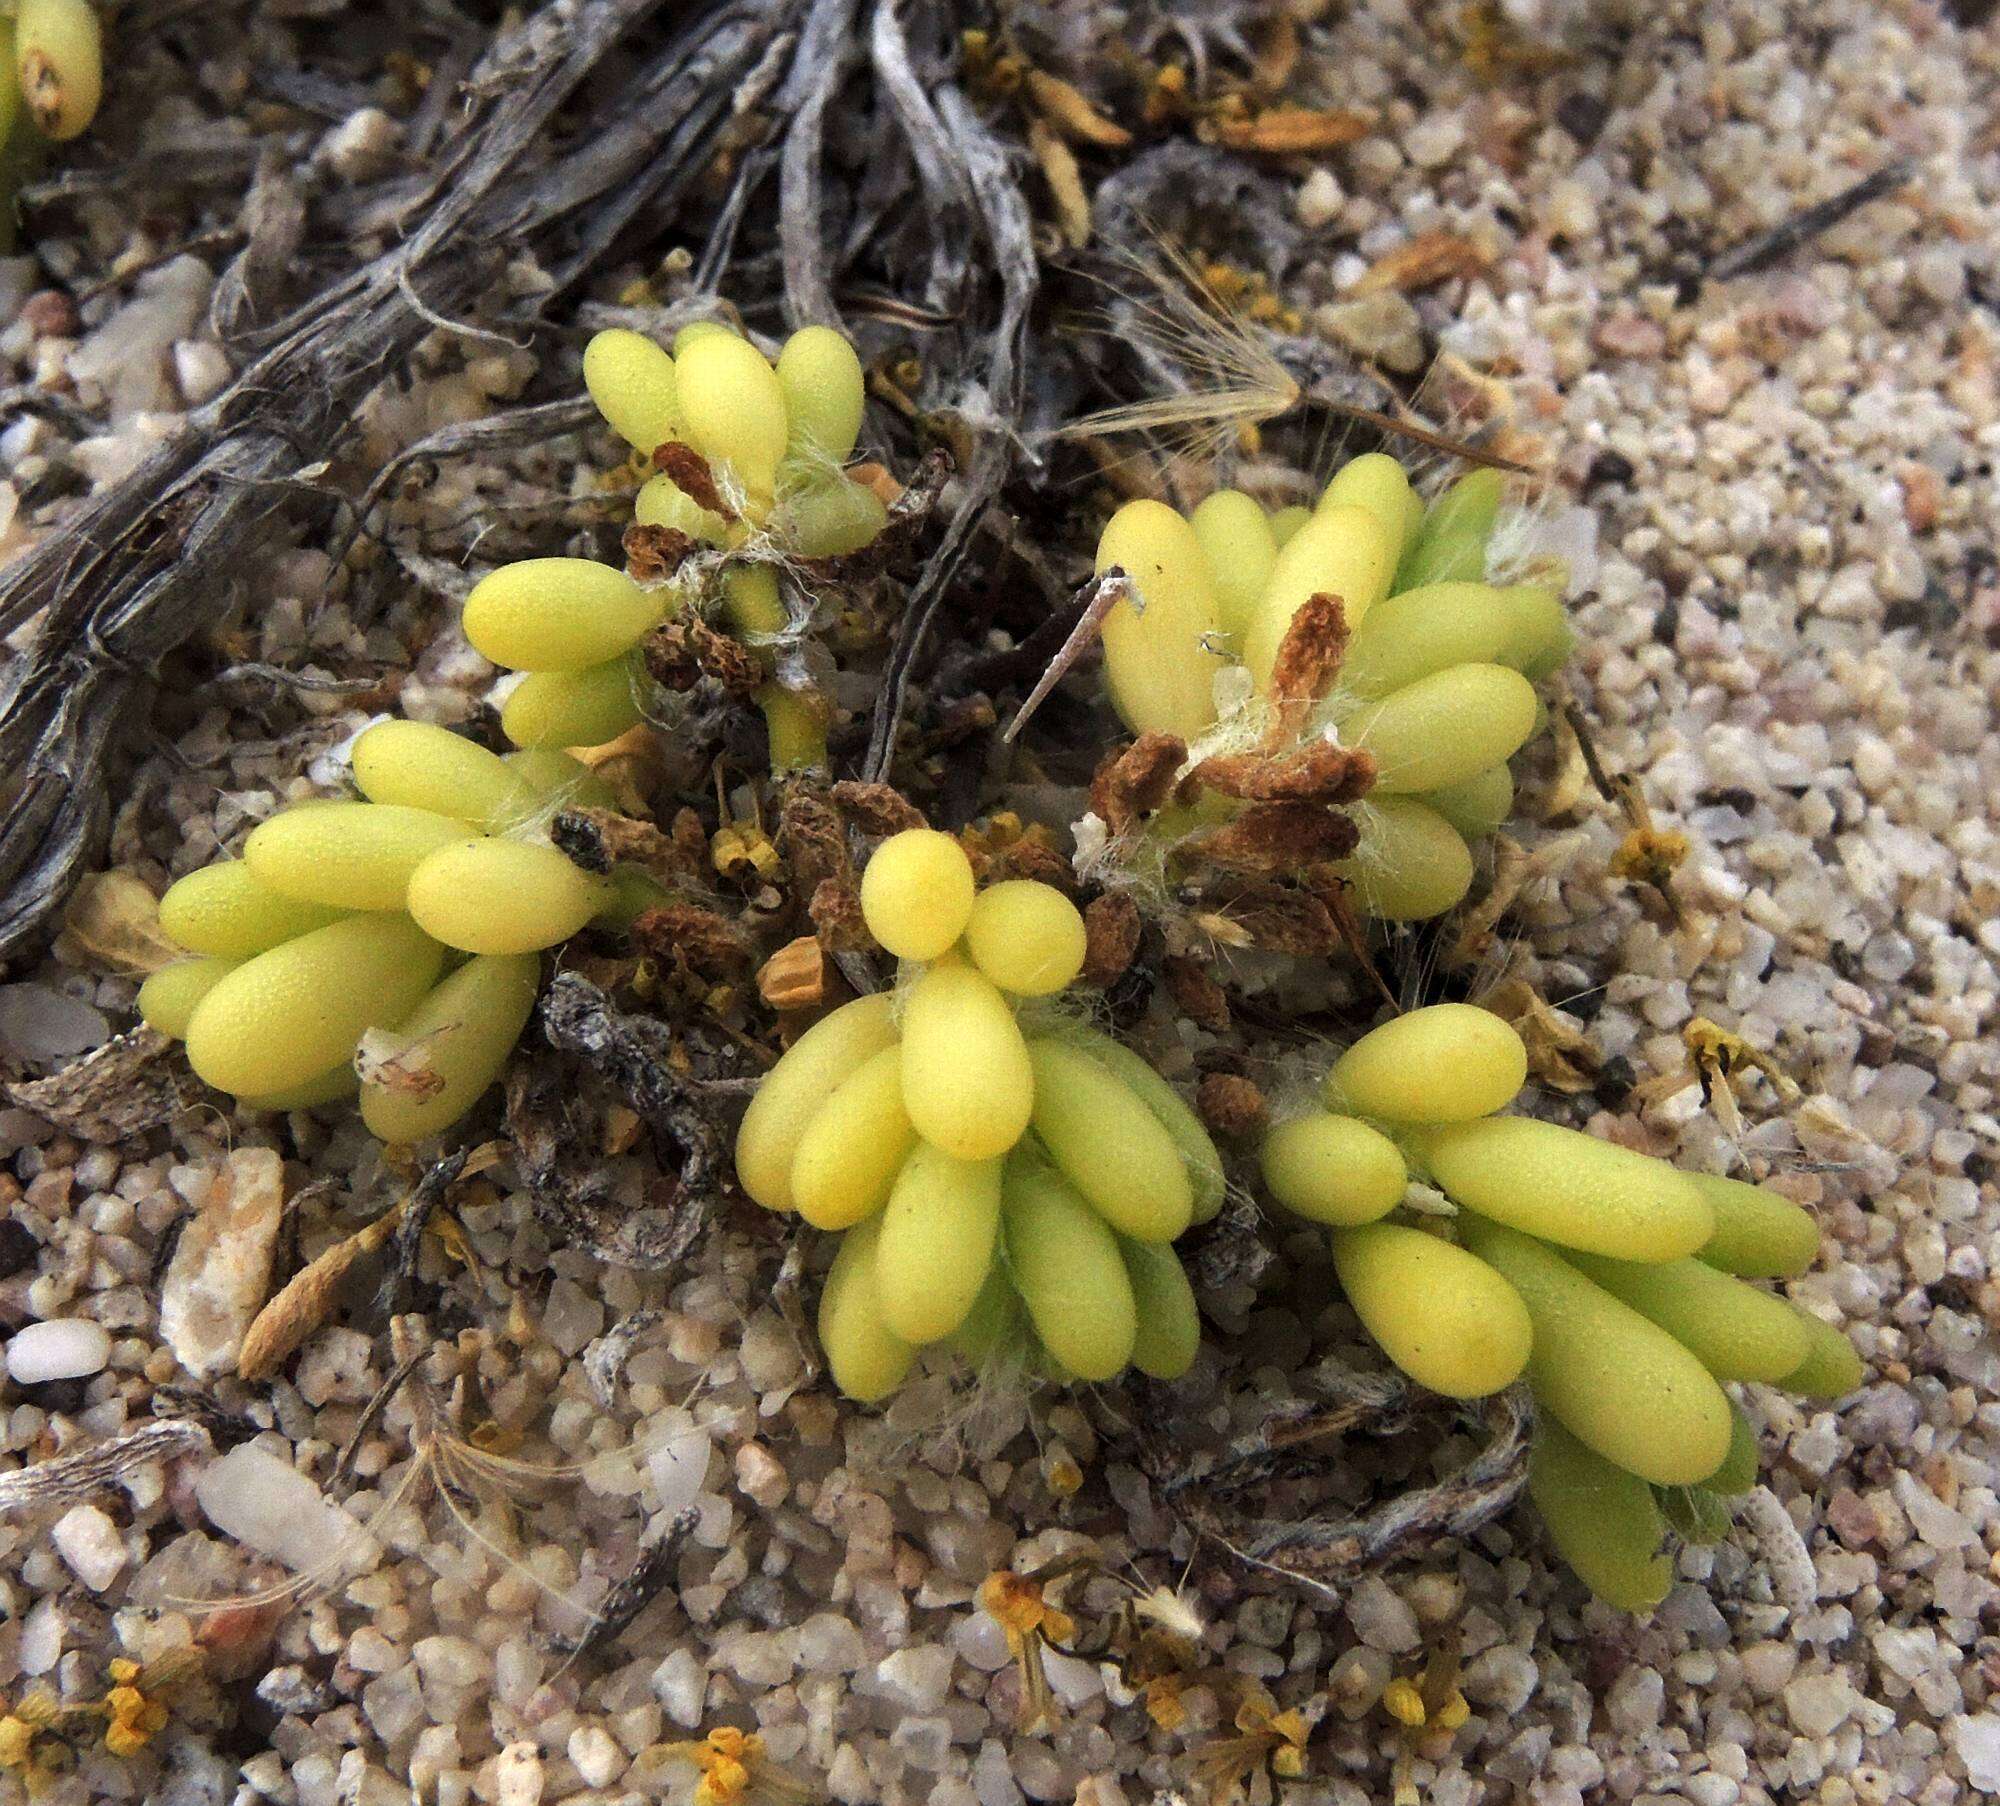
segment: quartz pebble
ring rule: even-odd
[[[185,1368],[198,1378],[209,1378],[232,1369],[243,1338],[269,1290],[273,1255],[284,1203],[283,1164],[278,1154],[268,1148],[234,1150],[211,1174],[194,1215],[180,1238],[163,1285],[160,1306],[161,1333]]]
[[[122,1536],[109,1516],[95,1505],[81,1504],[70,1509],[54,1523],[50,1533],[54,1545],[77,1578],[93,1592],[102,1592],[114,1582],[126,1564],[127,1556]]]
[[[572,1732],[566,1746],[569,1759],[586,1785],[596,1788],[607,1787],[622,1771],[625,1765],[625,1757],[616,1740],[600,1726],[585,1725]]]
[[[110,1360],[111,1337],[99,1323],[85,1319],[53,1319],[26,1325],[6,1343],[7,1374],[18,1384],[31,1385],[56,1380],[86,1377],[100,1372]]]
[[[300,1571],[342,1566],[343,1556],[361,1554],[369,1542],[359,1525],[341,1507],[328,1500],[313,1481],[254,1442],[237,1445],[205,1468],[196,1481],[196,1499],[215,1528],[253,1549]]]
[[[495,1760],[494,1806],[539,1806],[544,1794],[545,1778],[541,1756],[535,1745],[526,1741],[517,1741],[504,1747]]]

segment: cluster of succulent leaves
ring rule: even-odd
[[[1557,582],[1491,583],[1484,579],[1504,493],[1497,471],[1473,470],[1425,505],[1398,460],[1377,451],[1347,461],[1312,508],[1265,509],[1240,490],[1217,491],[1186,516],[1158,501],[1132,501],[1112,516],[1097,546],[1098,572],[1122,572],[1134,594],[1110,607],[1102,626],[1109,694],[1123,721],[1143,738],[1185,748],[1170,790],[1138,825],[1114,821],[1126,863],[1157,862],[1168,847],[1233,863],[1261,815],[1280,831],[1296,865],[1318,864],[1370,917],[1409,921],[1440,915],[1464,898],[1475,872],[1470,846],[1499,828],[1514,802],[1509,763],[1544,719],[1533,684],[1559,668],[1572,643]],[[1310,803],[1351,806],[1322,815],[1313,833],[1299,811]]]
[[[1064,1010],[1061,996],[1083,969],[1087,931],[1078,909],[1055,887],[1021,878],[978,888],[970,859],[954,838],[914,828],[883,841],[864,870],[860,901],[870,934],[903,963],[898,990],[850,1001],[807,1030],[766,1077],[744,1119],[736,1146],[739,1181],[756,1201],[842,1235],[821,1303],[819,1333],[837,1384],[864,1402],[886,1396],[910,1373],[921,1347],[942,1342],[970,1361],[1065,1380],[1107,1380],[1131,1365],[1156,1378],[1178,1377],[1193,1363],[1200,1335],[1192,1289],[1170,1243],[1222,1205],[1221,1160],[1194,1113],[1141,1058]]]
[[[773,768],[782,772],[825,763],[825,707],[787,651],[795,625],[783,574],[804,562],[856,553],[880,535],[888,514],[876,492],[843,472],[861,426],[866,393],[860,361],[844,336],[820,326],[791,334],[775,362],[719,321],[684,326],[671,353],[640,333],[616,328],[596,334],[584,352],[585,383],[608,423],[656,469],[636,497],[630,571],[582,558],[537,558],[500,567],[481,581],[467,599],[462,627],[471,644],[498,665],[527,674],[506,698],[501,728],[517,747],[564,747],[609,742],[644,719],[650,680],[639,647],[663,621],[714,607],[758,663],[755,697],[766,719]]]
[[[194,957],[160,969],[140,988],[140,1012],[154,1028],[182,1040],[196,1075],[255,1109],[303,1109],[356,1094],[369,1129],[392,1145],[420,1142],[452,1126],[495,1081],[527,1022],[541,985],[541,954],[595,919],[628,915],[632,899],[622,875],[588,875],[547,842],[540,831],[561,804],[611,804],[603,782],[566,751],[539,749],[500,756],[440,727],[394,720],[377,723],[355,740],[350,758],[359,800],[313,800],[278,813],[251,832],[240,856],[187,874],[161,898],[161,929]]]
[[[0,15],[0,127],[0,250],[12,243],[14,191],[47,143],[69,140],[84,131],[98,112],[102,85],[102,49],[100,23],[90,0],[19,0]]]
[[[1754,1435],[1724,1386],[1763,1382],[1814,1398],[1838,1397],[1859,1382],[1859,1359],[1839,1331],[1753,1282],[1802,1273],[1818,1252],[1818,1228],[1805,1210],[1768,1190],[1728,1178],[1682,1173],[1666,1162],[1556,1124],[1501,1114],[1526,1081],[1527,1050],[1507,1022],[1469,1004],[1444,1004],[1409,1012],[1362,1037],[1333,1066],[1314,1105],[1270,1129],[1260,1155],[1270,1195],[1295,1214],[1331,1225],[1333,1261],[1350,1304],[1381,1349],[1418,1383],[1450,1397],[1485,1397],[1525,1376],[1539,1409],[1529,1486],[1559,1551],[1598,1596],[1625,1609],[1650,1608],[1669,1588],[1668,1531],[1711,1540],[1728,1526],[1727,1498],[1752,1486],[1758,1467]],[[1449,1220],[1403,1210],[1413,1178],[1458,1208]]]

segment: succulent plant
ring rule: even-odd
[[[1159,501],[1132,501],[1115,513],[1098,543],[1098,572],[1123,571],[1133,594],[1109,607],[1102,626],[1109,694],[1124,723],[1139,735],[1168,735],[1187,748],[1175,807],[1146,822],[1145,836],[1199,850],[1218,822],[1252,818],[1259,804],[1323,801],[1346,808],[1352,823],[1301,847],[1301,864],[1323,862],[1370,916],[1422,920],[1455,906],[1473,881],[1472,843],[1494,832],[1514,801],[1508,763],[1544,718],[1533,685],[1560,667],[1572,643],[1557,585],[1548,582],[1494,583],[1484,579],[1502,496],[1498,472],[1475,469],[1425,506],[1395,458],[1371,452],[1343,465],[1312,510],[1266,511],[1246,493],[1220,490],[1185,517]],[[1327,748],[1362,756],[1317,792],[1308,755]],[[1223,766],[1250,753],[1270,772],[1258,789]]]
[[[1063,1012],[1058,999],[1083,968],[1086,930],[1076,907],[1052,886],[1017,878],[978,889],[969,857],[952,837],[912,828],[884,840],[862,873],[861,905],[870,933],[904,963],[900,989],[846,1003],[806,1031],[765,1078],[738,1133],[738,1177],[752,1199],[843,1235],[822,1300],[819,1330],[838,1385],[855,1399],[881,1399],[903,1381],[923,1345],[945,1342],[976,1363],[1013,1360],[1051,1377],[1102,1381],[1129,1366],[1170,1378],[1191,1366],[1200,1339],[1193,1294],[1170,1243],[1222,1204],[1221,1160],[1193,1112],[1137,1055]]]
[[[306,1108],[359,1093],[363,1120],[388,1143],[421,1142],[453,1125],[497,1078],[535,1006],[543,951],[621,905],[617,881],[588,875],[533,833],[561,802],[610,803],[600,779],[566,753],[495,754],[438,726],[386,720],[362,733],[351,754],[359,801],[310,801],[277,814],[251,832],[241,858],[200,869],[177,881],[160,901],[161,928],[194,957],[156,971],[140,989],[140,1012],[155,1029],[184,1040],[196,1075],[254,1108]]]
[[[1469,1004],[1441,1004],[1405,1014],[1363,1036],[1334,1063],[1313,1106],[1273,1125],[1260,1150],[1266,1189],[1290,1212],[1330,1225],[1334,1266],[1360,1322],[1394,1363],[1422,1385],[1453,1397],[1484,1397],[1525,1376],[1542,1414],[1531,1470],[1531,1489],[1564,1559],[1607,1602],[1637,1610],[1658,1602],[1672,1576],[1662,1551],[1669,1521],[1685,1535],[1726,1516],[1720,1499],[1755,1482],[1755,1439],[1723,1385],[1759,1381],[1814,1397],[1838,1397],[1860,1381],[1860,1362],[1844,1336],[1752,1281],[1799,1274],[1818,1252],[1818,1229],[1806,1211],[1767,1190],[1727,1178],[1684,1174],[1665,1162],[1556,1124],[1501,1114],[1527,1078],[1527,1051],[1508,1023]],[[1433,1216],[1396,1218],[1414,1175],[1458,1206],[1449,1231]]]
[[[477,584],[465,603],[464,632],[475,648],[501,666],[528,673],[503,706],[502,729],[519,746],[562,747],[603,744],[644,719],[649,687],[640,644],[660,624],[712,605],[762,667],[756,695],[767,724],[773,768],[786,771],[825,762],[825,706],[789,653],[798,635],[782,577],[787,565],[857,552],[880,535],[888,516],[877,494],[842,471],[860,428],[865,397],[861,364],[845,338],[826,327],[807,327],[788,338],[774,365],[746,339],[716,321],[683,327],[670,351],[626,328],[599,332],[585,349],[584,374],[589,392],[609,424],[654,466],[635,503],[632,573],[587,558],[537,558],[502,566]]]

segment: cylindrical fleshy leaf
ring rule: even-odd
[[[1244,661],[1260,690],[1269,683],[1279,646],[1299,609],[1316,593],[1338,597],[1350,632],[1387,593],[1395,562],[1395,548],[1377,516],[1362,507],[1336,506],[1319,510],[1281,547],[1245,638]]]
[[[497,831],[534,813],[540,802],[533,788],[498,755],[440,726],[404,720],[380,722],[359,735],[349,754],[356,785],[371,802],[424,809]]]
[[[540,749],[599,746],[617,738],[644,719],[640,698],[647,680],[635,654],[630,652],[582,670],[529,673],[513,688],[502,708],[501,726],[508,739],[519,748]]]
[[[860,901],[866,928],[885,949],[901,959],[933,961],[952,947],[964,932],[975,905],[975,876],[968,856],[955,838],[929,828],[906,829],[885,840],[869,859],[861,878]]]
[[[992,1268],[999,1230],[1003,1163],[998,1159],[962,1161],[919,1141],[896,1177],[885,1208],[876,1259],[878,1296],[885,1326],[908,1343],[922,1344],[954,1334],[972,1310]]]
[[[1515,791],[1511,772],[1504,762],[1459,783],[1424,793],[1417,799],[1443,817],[1459,835],[1470,843],[1496,832],[1512,813]]]
[[[1121,1233],[1148,1242],[1169,1242],[1186,1230],[1192,1218],[1192,1187],[1176,1142],[1145,1103],[1115,1075],[1076,1046],[1042,1038],[1028,1045],[1034,1073],[1033,1126],[1067,1181]]]
[[[903,1101],[900,1050],[892,1044],[871,1056],[833,1091],[808,1122],[793,1158],[790,1183],[791,1203],[808,1222],[823,1230],[845,1229],[880,1209],[917,1139]]]
[[[361,1113],[371,1133],[392,1145],[411,1145],[447,1130],[469,1110],[500,1075],[534,1007],[540,984],[540,960],[533,955],[475,957],[444,978],[395,1029],[410,1045],[409,1055],[361,1086]]]
[[[1110,1379],[1129,1363],[1137,1338],[1137,1307],[1129,1276],[1113,1230],[1058,1175],[1035,1160],[1018,1157],[1008,1163],[1004,1184],[1003,1224],[1008,1268],[1042,1343],[1068,1373],[1088,1382]]]
[[[603,664],[627,651],[662,619],[671,598],[669,591],[648,592],[617,567],[582,558],[546,557],[515,562],[495,569],[474,586],[463,607],[462,632],[475,649],[499,666],[530,671],[574,671]]]
[[[1192,1367],[1200,1346],[1199,1310],[1182,1264],[1170,1246],[1118,1238],[1135,1303],[1136,1329],[1130,1363],[1155,1380],[1177,1379]]]
[[[861,1403],[876,1402],[890,1393],[905,1379],[914,1360],[914,1349],[887,1328],[882,1318],[877,1279],[877,1252],[883,1218],[879,1212],[843,1234],[822,1293],[818,1317],[819,1336],[834,1381],[844,1395]]]
[[[1209,496],[1193,510],[1190,523],[1208,561],[1220,627],[1241,645],[1276,559],[1278,547],[1265,511],[1254,499],[1238,490],[1221,490]]]
[[[305,901],[343,910],[402,911],[412,875],[434,852],[466,835],[464,822],[428,809],[362,802],[323,802],[290,809],[270,818],[251,833],[244,846],[244,862],[257,884]]]
[[[1195,529],[1171,507],[1141,499],[1123,505],[1106,526],[1098,544],[1095,567],[1100,574],[1115,566],[1124,571],[1140,601],[1120,600],[1105,615],[1101,633],[1109,692],[1122,721],[1136,733],[1159,730],[1192,741],[1216,720],[1212,683],[1220,661],[1208,641],[1221,627],[1214,579]]]
[[[1720,1380],[1778,1382],[1802,1365],[1808,1353],[1807,1336],[1793,1306],[1692,1257],[1652,1264],[1609,1259],[1575,1251],[1571,1263],[1608,1292],[1672,1334]]]
[[[1793,1306],[1807,1335],[1808,1351],[1803,1363],[1779,1382],[1780,1388],[1815,1399],[1830,1400],[1841,1398],[1858,1388],[1866,1377],[1863,1364],[1851,1341],[1843,1332],[1801,1307]]]
[[[1481,468],[1466,473],[1445,490],[1428,508],[1419,530],[1404,553],[1394,580],[1397,592],[1440,582],[1477,580],[1485,575],[1486,552],[1497,518],[1503,485],[1499,472]]]
[[[1275,1125],[1265,1137],[1260,1154],[1261,1171],[1270,1194],[1287,1209],[1315,1221],[1346,1226],[1374,1222],[1401,1204],[1407,1189],[1407,1168],[1396,1143],[1355,1118],[1314,1111]]]
[[[149,975],[140,987],[136,1001],[140,1016],[148,1026],[174,1039],[183,1039],[195,1009],[220,980],[240,964],[241,960],[212,956],[177,961]]]
[[[777,375],[759,350],[734,334],[708,332],[677,348],[675,357],[679,407],[689,443],[712,464],[725,467],[716,473],[725,488],[732,484],[742,490],[743,510],[755,518],[769,507],[778,465],[785,452],[789,430],[785,397]]]
[[[406,916],[384,912],[349,917],[285,943],[243,963],[217,983],[197,1005],[186,1029],[187,1057],[199,1077],[220,1089],[256,1099],[316,1080],[352,1057],[360,1037],[371,1028],[391,1026],[409,1014],[437,979],[444,951]]]
[[[1373,452],[1353,458],[1343,465],[1321,496],[1318,507],[1359,506],[1374,514],[1388,533],[1397,559],[1420,528],[1425,505],[1412,487],[1401,464],[1387,453]]]
[[[795,1209],[790,1181],[796,1153],[811,1121],[834,1091],[874,1056],[897,1043],[890,995],[881,992],[846,1003],[809,1028],[764,1076],[740,1124],[734,1153],[739,1183],[753,1200],[775,1212]]]
[[[637,332],[615,327],[598,332],[586,345],[583,356],[583,377],[594,404],[614,430],[632,446],[649,456],[662,444],[679,439],[683,430],[679,419],[675,367],[667,350]]]
[[[1533,1236],[1622,1260],[1657,1262],[1677,1259],[1699,1248],[1712,1231],[1712,1216],[1700,1192],[1668,1163],[1575,1130],[1525,1117],[1491,1117],[1459,1124],[1410,1130],[1410,1143],[1444,1191],[1467,1209]]]
[[[1666,1554],[1665,1527],[1651,1488],[1644,1481],[1608,1461],[1566,1431],[1560,1423],[1545,1420],[1538,1424],[1529,1467],[1529,1493],[1560,1555],[1595,1596],[1616,1609],[1647,1614],[1667,1595],[1674,1569]]]
[[[1534,1328],[1528,1375],[1538,1403],[1598,1454],[1657,1486],[1703,1483],[1724,1463],[1731,1440],[1730,1402],[1702,1364],[1671,1335],[1603,1290],[1543,1242],[1469,1215],[1461,1220],[1468,1246],[1509,1281],[1526,1306]]]
[[[248,958],[344,917],[346,910],[293,897],[259,882],[243,860],[227,860],[191,872],[170,886],[160,901],[159,926],[178,944],[195,953],[239,960]]]
[[[1342,1055],[1326,1078],[1327,1107],[1396,1122],[1423,1123],[1461,1122],[1492,1114],[1513,1101],[1527,1077],[1527,1051],[1518,1033],[1498,1015],[1469,1004],[1445,1003],[1408,1011],[1367,1033]]]
[[[462,838],[432,854],[411,874],[407,905],[418,924],[443,944],[476,954],[522,954],[552,946],[578,932],[611,897],[607,880],[584,872],[551,845],[490,837]]]
[[[1333,865],[1334,872],[1351,885],[1364,912],[1378,919],[1396,921],[1428,920],[1455,907],[1471,886],[1474,864],[1464,840],[1444,817],[1415,798],[1386,796],[1370,799],[1359,813],[1360,842],[1355,853]]]
[[[1393,1362],[1418,1383],[1448,1396],[1472,1398],[1497,1392],[1518,1379],[1529,1361],[1532,1335],[1528,1310],[1505,1278],[1473,1253],[1431,1234],[1397,1224],[1375,1223],[1332,1231],[1332,1251],[1344,1292],[1367,1330]]]
[[[1498,664],[1464,664],[1434,673],[1359,709],[1342,724],[1342,738],[1374,755],[1378,769],[1373,795],[1418,794],[1462,782],[1511,757],[1531,736],[1538,706],[1532,686],[1518,673]]]
[[[1711,1208],[1714,1224],[1712,1236],[1697,1251],[1701,1260],[1744,1279],[1793,1277],[1809,1269],[1818,1251],[1821,1236],[1816,1220],[1803,1207],[1761,1186],[1713,1175],[1687,1174]]]
[[[102,34],[95,8],[86,0],[20,0],[13,23],[15,70],[20,92],[37,129],[45,137],[58,141],[70,140],[86,129],[99,108],[102,90]]]
[[[963,1160],[991,1159],[1009,1151],[1027,1128],[1036,1084],[1027,1049],[1011,1010],[992,983],[968,965],[952,964],[933,967],[910,988],[904,1008],[902,1066],[905,1102],[914,1125],[923,1139]]]
[[[781,350],[774,372],[784,400],[788,426],[788,456],[831,466],[844,462],[853,451],[865,410],[865,377],[859,360],[849,341],[838,332],[823,326],[807,326],[792,334]]]
[[[1197,1224],[1209,1221],[1220,1211],[1226,1195],[1226,1178],[1218,1149],[1200,1119],[1175,1088],[1140,1055],[1112,1037],[1081,1024],[1060,1024],[1051,1026],[1052,1037],[1072,1042],[1124,1083],[1152,1113],[1175,1142],[1193,1191],[1193,1219]]]
[[[1087,934],[1082,915],[1071,901],[1051,885],[1018,878],[989,886],[976,897],[964,930],[967,950],[976,966],[999,987],[1012,995],[1038,997],[1062,992],[1080,973],[1087,950]]]

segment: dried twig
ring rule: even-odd
[[[148,1423],[121,1437],[0,1475],[0,1516],[15,1511],[72,1505],[119,1486],[140,1465],[206,1451],[210,1445],[208,1431],[187,1417],[168,1417]]]
[[[1410,1403],[1408,1388],[1391,1380],[1378,1401],[1359,1388],[1328,1413],[1285,1422],[1196,1475],[1168,1477],[1161,1490],[1194,1528],[1244,1564],[1332,1600],[1357,1576],[1418,1554],[1445,1538],[1466,1536],[1509,1506],[1525,1484],[1532,1410],[1523,1388],[1512,1388],[1483,1404],[1490,1440],[1477,1456],[1435,1486],[1413,1488],[1357,1515],[1322,1517],[1304,1511],[1278,1518],[1238,1512],[1226,1502],[1228,1493],[1300,1470],[1301,1443],[1350,1429],[1393,1427]]]
[[[575,1636],[550,1635],[549,1646],[556,1652],[572,1660],[585,1655],[620,1635],[671,1582],[681,1551],[699,1522],[700,1512],[690,1506],[679,1513],[658,1538],[641,1549],[631,1569],[611,1588],[583,1630]]]
[[[1123,570],[1115,567],[1093,578],[1078,594],[1073,608],[1074,624],[1002,735],[1003,742],[1011,744],[1051,692],[1099,636],[1105,618],[1119,601],[1132,600],[1135,610],[1141,606],[1133,587]]]
[[[183,1106],[184,1063],[176,1057],[176,1044],[151,1027],[142,1026],[116,1038],[47,1077],[5,1085],[8,1100],[37,1114],[57,1127],[94,1141],[115,1142],[168,1122]]]
[[[1832,229],[1859,208],[1894,191],[1909,180],[1914,165],[1908,160],[1897,158],[1830,197],[1804,209],[1772,228],[1722,252],[1708,264],[1705,275],[1718,281],[1766,270],[1802,245]]]

